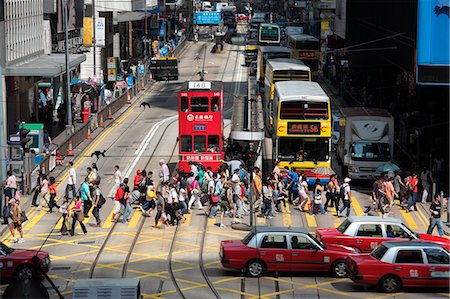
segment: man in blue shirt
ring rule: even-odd
[[[92,205],[92,200],[89,186],[87,180],[88,182],[88,180],[87,176],[81,186],[81,190],[80,195],[83,205],[83,210],[85,218],[86,217],[88,216],[88,213]]]
[[[293,204],[293,202],[298,196],[298,183],[297,185],[298,179],[298,175],[295,167],[291,167],[291,171],[288,172],[288,175],[290,178],[289,195],[288,200],[290,204]]]

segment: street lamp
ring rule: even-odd
[[[64,9],[63,9],[65,33],[65,60],[66,82],[66,97],[65,97],[67,108],[68,117],[67,118],[66,132],[67,138],[71,136],[73,132],[72,109],[71,97],[70,84],[69,61],[68,38],[68,0],[64,0]]]

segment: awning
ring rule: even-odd
[[[154,14],[159,13],[161,12],[158,6],[157,8],[151,9],[134,11],[126,12],[122,12],[117,14],[117,22],[122,22],[137,21],[144,20],[147,15],[148,18],[150,14]]]
[[[7,76],[27,76],[44,77],[51,78],[59,76],[65,73],[66,66],[65,65],[65,54],[51,53],[53,54],[39,56],[12,66],[8,66],[5,68],[4,75]],[[72,70],[86,60],[86,54],[69,54],[69,69]]]

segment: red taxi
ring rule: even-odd
[[[339,244],[355,248],[359,252],[370,252],[381,243],[385,241],[420,240],[433,242],[439,244],[450,251],[450,243],[447,238],[432,235],[415,233],[402,223],[400,219],[391,217],[365,216],[351,216],[346,219],[338,228],[316,228],[316,237],[321,241],[327,244]]]
[[[245,270],[250,276],[257,277],[261,275],[265,272],[272,272],[276,271],[287,272],[291,271],[300,272],[328,272],[337,277],[346,277],[345,259],[348,255],[356,253],[355,249],[339,245],[326,245],[317,240],[304,229],[300,228],[272,227],[257,227],[252,230],[243,240],[227,240],[221,242],[220,255],[221,262],[224,267],[241,270]]]
[[[377,286],[384,292],[395,292],[402,287],[428,287],[449,288],[449,252],[437,244],[429,242],[417,241],[394,241],[392,242],[384,242],[369,254],[352,255],[347,258],[347,273],[350,279],[356,283]]]
[[[0,278],[10,278],[14,276],[21,278],[30,278],[36,275],[33,265],[33,258],[35,257],[39,258],[38,265],[42,271],[47,272],[49,271],[51,263],[50,258],[48,253],[44,251],[33,250],[19,249],[14,249],[7,246],[4,243],[0,242]]]

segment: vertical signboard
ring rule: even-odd
[[[95,30],[96,36],[95,45],[98,47],[105,47],[105,18],[103,17],[99,17],[97,18],[96,19]]]
[[[107,78],[109,82],[116,82],[117,78],[117,57],[108,57],[107,60]]]
[[[418,84],[435,85],[450,85],[450,78],[449,74],[450,66],[450,56],[449,58],[450,49],[449,45],[450,41],[450,34],[449,1],[437,0],[418,0],[417,45],[417,70],[416,79]]]
[[[90,17],[84,17],[83,22],[83,45],[86,47],[91,47],[93,43],[92,36],[93,38],[93,31],[92,18]]]

